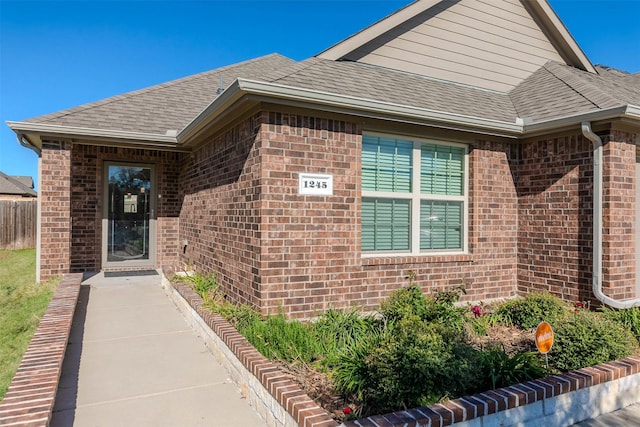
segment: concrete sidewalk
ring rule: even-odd
[[[606,414],[604,414],[593,419],[583,421],[574,425],[576,427],[635,427],[640,426],[640,404],[635,404],[628,407]]]
[[[105,278],[101,273],[83,282],[72,328],[51,423],[51,427],[120,426],[220,426],[266,426],[264,422],[242,397],[237,386],[228,379],[227,373],[189,327],[179,311],[166,295],[160,285],[161,275]]]

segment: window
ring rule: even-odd
[[[466,250],[466,146],[427,141],[411,140],[379,135],[367,134],[363,136],[362,161],[362,250],[366,253],[407,253],[412,254],[442,252],[462,252]]]

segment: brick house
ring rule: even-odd
[[[489,2],[419,0],[309,59],[299,62],[274,54],[44,116],[9,124],[21,142],[40,153],[40,279],[68,272],[174,267],[186,262],[203,271],[215,272],[230,297],[270,313],[280,308],[293,317],[313,316],[317,310],[352,305],[372,307],[405,283],[410,270],[426,292],[464,284],[467,301],[509,297],[544,289],[569,300],[599,300],[614,304],[637,295],[640,262],[636,262],[638,167],[636,148],[640,133],[640,75],[592,65],[545,0]]]

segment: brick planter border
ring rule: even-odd
[[[65,354],[83,275],[79,274],[65,274],[57,288],[35,332],[7,391],[0,405],[0,426],[15,426],[44,427],[49,426]]]

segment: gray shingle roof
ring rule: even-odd
[[[221,77],[226,87],[239,77],[254,79],[296,62],[276,53],[266,56],[190,76],[162,84],[112,97],[99,101],[82,105],[74,108],[26,120],[26,122],[54,124],[64,126],[136,132],[165,135],[168,130],[180,130],[202,111],[216,96]]]
[[[627,105],[640,105],[640,74],[630,74],[597,66],[598,74],[589,73],[566,65],[551,61],[546,64],[510,92],[511,99],[520,117],[539,121]]]
[[[293,86],[385,102],[406,105],[444,112],[488,119],[515,122],[516,112],[508,96],[504,94],[438,80],[422,76],[355,62],[343,62],[314,58],[301,62],[299,68],[287,75],[273,80],[278,83]]]
[[[16,195],[26,197],[37,197],[37,193],[31,188],[25,184],[25,178],[32,179],[29,177],[16,177],[10,176],[0,172],[0,194],[5,195]]]
[[[169,130],[181,130],[203,111],[216,97],[221,77],[226,87],[239,77],[289,86],[466,116],[514,123],[518,117],[539,121],[590,112],[627,104],[640,105],[640,74],[630,74],[600,67],[597,75],[552,61],[539,69],[508,94],[490,91],[361,63],[334,61],[314,57],[301,62],[297,62],[277,54],[267,56],[202,73],[59,112],[30,119],[26,122],[119,131],[125,131],[164,135]]]

